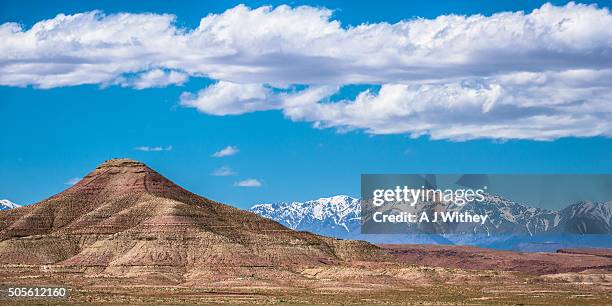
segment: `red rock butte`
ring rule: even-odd
[[[365,242],[339,240],[291,230],[273,221],[248,212],[201,197],[182,188],[140,162],[128,159],[113,159],[103,163],[72,187],[39,203],[12,210],[0,212],[0,264],[50,265],[56,267],[71,267],[97,274],[121,274],[144,270],[183,280],[187,275],[210,274],[215,268],[282,267],[305,266],[365,259],[387,254],[382,249]]]

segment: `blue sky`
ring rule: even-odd
[[[339,194],[358,195],[360,173],[610,173],[612,169],[612,144],[608,120],[610,116],[608,95],[592,84],[587,87],[599,89],[575,99],[595,101],[575,111],[604,107],[603,111],[576,116],[576,126],[552,122],[523,124],[529,117],[508,114],[527,109],[504,106],[470,119],[482,121],[482,132],[458,118],[458,126],[447,126],[447,120],[436,121],[424,134],[403,123],[425,124],[432,118],[424,115],[413,117],[385,117],[380,121],[354,114],[350,107],[337,110],[325,107],[339,101],[354,101],[360,93],[370,90],[373,103],[387,103],[382,93],[386,85],[404,82],[384,73],[371,76],[360,67],[340,73],[332,80],[308,76],[291,81],[287,90],[277,80],[287,77],[293,80],[298,70],[281,73],[246,75],[239,70],[226,74],[215,71],[203,76],[184,68],[162,66],[165,85],[149,87],[144,79],[117,79],[101,81],[57,83],[58,75],[37,75],[26,81],[4,70],[4,85],[0,87],[2,126],[0,131],[0,197],[23,205],[39,201],[65,189],[69,180],[83,176],[104,160],[116,157],[139,159],[187,189],[204,196],[243,208],[262,202],[304,200]],[[17,22],[26,30],[39,21],[53,18],[59,13],[70,15],[98,9],[108,16],[118,12],[168,14],[176,15],[175,26],[193,30],[207,14],[221,14],[241,3],[253,8],[265,5],[308,5],[315,8],[325,7],[334,10],[330,20],[339,20],[344,28],[365,23],[394,23],[419,17],[429,19],[448,14],[470,15],[522,10],[528,12],[543,5],[543,1],[432,1],[425,3],[364,2],[333,1],[319,2],[179,2],[161,1],[125,3],[118,1],[97,2],[5,1],[0,5],[0,23]],[[489,80],[495,71],[480,75],[480,68],[457,74],[462,86],[450,92],[461,96],[465,85],[477,99],[497,88]],[[598,65],[597,72],[606,76],[605,64],[592,57],[581,59],[581,50],[575,50],[570,59],[552,62],[546,71],[565,71],[564,61],[586,70]],[[287,107],[288,98],[309,92],[324,91],[318,102],[321,109]],[[545,91],[583,92],[587,85],[564,80],[541,85]],[[540,104],[542,93],[515,83],[501,83],[503,89],[534,93],[523,99]],[[230,156],[216,157],[211,155],[229,146],[236,147],[238,152]],[[518,129],[497,130],[494,120],[506,120]],[[239,187],[237,182],[253,179],[261,183],[260,187]],[[388,86],[390,93],[410,94],[413,87],[400,88]],[[211,174],[223,166],[229,168],[234,175],[216,176]],[[289,61],[308,68],[310,62],[299,55]],[[336,81],[360,73],[368,79],[360,83],[358,79],[342,82]],[[498,59],[479,64],[493,69],[508,70],[506,66],[494,67]],[[595,51],[600,49],[598,38],[589,37]],[[172,70],[181,75],[176,82],[166,74]],[[546,109],[545,114],[561,111],[556,105]],[[263,85],[253,83],[252,78],[269,80]],[[450,65],[444,72],[455,73],[456,66]],[[162,148],[143,152],[137,147]],[[609,2],[599,2],[599,8],[611,6]],[[547,80],[563,77],[547,73]],[[442,88],[452,83],[444,77]],[[572,105],[564,103],[562,115]],[[297,13],[290,10],[290,18],[298,18]],[[237,86],[221,87],[224,81]],[[418,92],[422,95],[430,94],[430,90]],[[330,118],[331,111],[341,114]],[[469,102],[461,109],[473,107]],[[541,72],[536,67],[528,72]],[[461,116],[461,111],[448,111]],[[424,70],[424,74],[440,72]],[[514,96],[506,101],[520,100]],[[506,117],[520,118],[514,122]],[[545,99],[563,99],[556,96]]]

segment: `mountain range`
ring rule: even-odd
[[[361,212],[359,199],[344,195],[337,196],[302,202],[282,202],[271,204],[260,204],[252,206],[250,210],[255,213],[262,216],[276,221],[292,229],[307,231],[327,236],[342,238],[348,238],[352,236],[351,234],[358,233],[360,226],[360,212]]]
[[[462,224],[449,233],[442,232],[432,233],[422,232],[416,225],[408,228],[405,235],[367,234],[360,234],[360,221],[361,207],[359,199],[344,195],[339,195],[305,202],[285,202],[262,204],[257,204],[251,207],[251,211],[276,221],[292,229],[308,231],[322,235],[348,239],[361,239],[376,243],[430,243],[453,244],[453,242],[467,242],[476,243],[485,241],[498,244],[500,239],[508,240],[510,235],[514,240],[514,244],[522,243],[533,240],[537,237],[543,235],[550,239],[553,235],[562,236],[580,234],[612,234],[612,202],[601,203],[584,201],[575,203],[559,211],[531,207],[494,195],[486,195],[484,202],[471,202],[461,207],[452,207],[448,209],[475,214],[486,214],[490,217],[484,225]],[[426,204],[416,209],[417,214],[429,208]],[[518,236],[524,238],[516,240]]]

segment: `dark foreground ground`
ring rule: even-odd
[[[378,245],[393,254],[402,262],[426,266],[456,268],[472,270],[490,270],[515,271],[535,275],[541,275],[583,271],[597,269],[612,273],[612,249],[561,249],[554,253],[523,253],[467,246],[427,245],[416,245],[402,244],[398,245],[388,244],[386,245]]]
[[[484,287],[478,286],[437,285],[425,287],[408,288],[403,290],[383,290],[336,288],[322,288],[314,290],[280,288],[276,289],[252,288],[243,288],[228,290],[205,288],[196,288],[166,287],[162,288],[150,287],[105,288],[82,290],[72,290],[70,298],[59,300],[1,300],[3,304],[13,304],[17,305],[41,303],[74,304],[90,303],[129,304],[226,304],[230,305],[249,304],[277,304],[300,305],[325,304],[332,305],[358,304],[375,305],[379,304],[402,305],[474,305],[478,304],[547,305],[583,305],[587,304],[610,305],[612,297],[609,293],[591,291],[587,285],[561,288],[554,285],[531,287],[519,285],[500,288],[493,285]]]
[[[0,286],[4,289],[10,286],[53,285],[71,287],[69,298],[59,300],[25,299],[20,300],[1,298],[0,304],[49,303],[69,304],[92,303],[135,304],[294,304],[298,305],[321,304],[420,304],[424,305],[485,304],[519,304],[534,305],[587,304],[612,305],[612,261],[609,250],[564,250],[558,253],[517,253],[469,247],[418,245],[383,245],[385,249],[398,258],[394,263],[368,262],[355,262],[343,265],[320,265],[295,269],[281,269],[274,267],[211,268],[210,274],[180,278],[172,271],[160,267],[136,268],[126,271],[124,276],[96,271],[61,269],[57,267],[17,266],[3,266],[0,270]]]

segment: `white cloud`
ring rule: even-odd
[[[262,183],[256,179],[247,179],[245,180],[239,181],[234,184],[235,186],[242,187],[261,187],[262,185]]]
[[[219,151],[215,152],[212,156],[217,158],[235,155],[236,154],[240,151],[239,150],[236,146],[231,146],[231,145],[224,148]]]
[[[180,96],[181,105],[196,108],[202,112],[215,115],[236,115],[250,112],[297,107],[306,104],[311,104],[320,100],[334,93],[337,88],[336,86],[314,86],[305,90],[298,91],[275,88],[261,84],[240,84],[223,81],[221,81],[207,87],[196,94],[184,93]]]
[[[251,9],[241,5],[222,13],[205,16],[196,29],[178,28],[172,15],[122,13],[107,15],[97,12],[57,16],[26,29],[15,23],[0,24],[0,84],[11,86],[35,86],[44,88],[90,84],[129,86],[143,88],[182,84],[189,77],[205,77],[218,81],[197,93],[183,93],[180,103],[211,115],[234,115],[257,111],[280,109],[291,119],[313,121],[316,126],[349,129],[363,129],[372,134],[404,133],[456,140],[479,138],[553,139],[566,136],[608,136],[612,135],[610,101],[611,84],[604,82],[612,70],[612,16],[607,8],[570,3],[564,6],[545,5],[531,12],[505,12],[490,16],[476,15],[469,16],[445,15],[432,19],[417,18],[390,24],[384,22],[347,27],[332,19],[332,11],[323,8],[282,6]],[[374,84],[382,86],[380,92],[364,92],[353,101],[326,102],[331,90],[347,84]],[[283,90],[294,84],[305,85],[305,90]]]
[[[70,178],[69,180],[65,182],[65,185],[74,185],[78,183],[82,178],[78,177],[73,177],[75,178]]]
[[[139,151],[148,152],[157,152],[166,151],[170,151],[174,148],[170,145],[165,147],[157,146],[143,146],[135,147],[134,149]]]
[[[121,80],[120,83],[125,86],[131,86],[137,89],[142,89],[158,87],[165,87],[169,85],[181,85],[188,80],[188,75],[185,73],[174,71],[165,71],[161,69],[155,69],[140,74],[134,79]]]
[[[519,75],[507,75],[503,77],[441,84],[420,84],[416,85],[384,84],[377,93],[369,91],[361,92],[355,100],[332,103],[313,103],[294,108],[284,109],[285,115],[294,120],[314,121],[317,127],[334,127],[346,129],[364,129],[371,134],[390,134],[407,133],[414,137],[425,135],[438,139],[466,140],[480,138],[509,139],[530,139],[547,140],[570,136],[586,137],[599,135],[612,136],[612,85],[595,84],[612,77],[612,71],[578,71],[572,72]],[[594,82],[587,80],[595,76]]]
[[[120,13],[109,15],[96,12],[57,16],[37,23],[29,30],[13,22],[0,25],[0,37],[4,43],[0,48],[0,84],[17,86],[34,85],[44,87],[109,83],[126,74],[163,69],[237,83],[304,84],[395,83],[408,81],[485,76],[514,71],[541,71],[612,66],[609,41],[612,37],[612,16],[609,11],[595,6],[570,3],[561,7],[546,4],[528,14],[521,12],[465,16],[445,15],[432,19],[411,19],[392,24],[384,23],[364,24],[353,27],[342,27],[339,21],[331,20],[332,10],[305,6],[294,8],[285,6],[250,9],[241,5],[220,14],[212,14],[202,19],[196,30],[177,28],[174,15]]]
[[[260,84],[237,84],[229,82],[221,81],[211,85],[197,93],[197,95],[187,93],[183,93],[180,99],[182,105],[197,108],[199,111],[215,115],[234,115],[248,112],[268,110],[272,109],[279,108],[279,104],[276,98],[272,93],[271,90]]]
[[[211,175],[216,176],[231,176],[237,174],[228,166],[222,166],[214,171]]]

